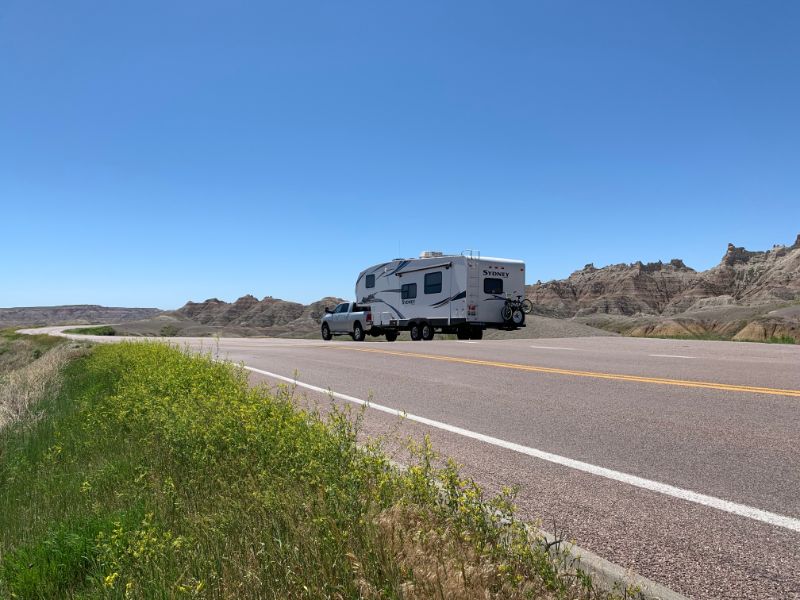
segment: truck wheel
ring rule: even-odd
[[[523,324],[525,319],[525,315],[521,309],[514,309],[512,315],[512,321],[517,327]]]
[[[469,328],[463,327],[459,327],[456,333],[458,341],[459,340],[468,340],[470,337],[470,332]]]
[[[353,340],[359,342],[363,341],[365,338],[365,333],[361,324],[357,322],[354,326],[353,335]]]
[[[434,337],[434,329],[428,322],[423,322],[421,329],[421,336],[423,340],[428,341],[432,340]]]
[[[322,339],[326,341],[328,341],[332,339],[332,334],[330,330],[329,325],[325,322],[322,326],[321,331]]]
[[[397,340],[398,334],[396,331],[387,331],[385,335],[386,335],[386,340],[389,342],[393,342]]]
[[[410,334],[412,341],[419,341],[421,338],[421,328],[419,323],[413,323],[410,327]]]
[[[481,340],[483,337],[483,330],[479,328],[475,327],[471,329],[470,334],[470,339],[475,340]]]

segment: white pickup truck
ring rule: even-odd
[[[327,309],[321,323],[321,335],[324,340],[329,340],[335,335],[350,335],[354,341],[363,341],[367,334],[377,336],[385,333],[389,342],[397,338],[397,331],[386,332],[380,331],[373,327],[372,311],[370,306],[349,302],[338,304],[333,310]]]

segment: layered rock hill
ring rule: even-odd
[[[307,305],[268,296],[262,300],[248,294],[233,302],[225,302],[216,298],[210,298],[202,302],[188,302],[177,310],[162,313],[154,318],[124,324],[115,328],[120,335],[136,335],[207,336],[217,334],[229,337],[265,336],[274,337],[319,337],[319,324],[326,307],[332,308],[344,300],[332,297],[327,297]]]
[[[308,305],[281,300],[268,296],[261,300],[251,295],[246,295],[231,303],[214,298],[199,302],[188,302],[177,310],[162,313],[152,318],[123,324],[114,328],[119,335],[160,336],[208,336],[216,334],[227,337],[261,336],[302,338],[319,336],[319,323],[326,307],[332,308],[343,300],[332,297],[327,297]]]
[[[751,251],[730,244],[719,265],[699,273],[676,258],[669,262],[618,264],[596,269],[591,263],[565,279],[528,286],[527,293],[539,313],[564,318],[578,318],[593,325],[640,335],[694,335],[713,334],[740,339],[800,338],[800,316],[793,306],[800,304],[800,234],[792,246],[777,245],[766,251]]]
[[[153,308],[141,308],[107,307],[96,305],[65,305],[61,306],[0,308],[0,327],[72,324],[116,323],[149,318],[161,313],[161,309]]]
[[[257,329],[261,330],[279,328],[291,330],[299,330],[312,328],[316,334],[320,321],[326,307],[333,307],[344,300],[332,297],[327,297],[307,305],[274,298],[270,296],[260,300],[251,295],[246,295],[231,303],[226,302],[213,298],[200,303],[190,302],[174,312],[175,314],[205,325],[224,327],[236,327]]]

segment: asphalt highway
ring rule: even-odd
[[[456,460],[489,491],[511,484],[519,487],[518,504],[522,515],[575,540],[578,545],[692,598],[800,598],[800,346],[599,337],[591,338],[373,343],[270,339],[174,339],[178,342],[254,368],[254,377],[275,384],[277,376],[341,394],[335,402],[371,401],[364,426],[369,435],[418,436],[429,433],[436,449]],[[327,394],[299,387],[313,402],[331,402]]]

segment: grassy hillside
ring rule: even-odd
[[[510,493],[488,501],[473,482],[461,479],[453,465],[437,470],[430,449],[423,443],[417,464],[404,472],[394,469],[375,446],[361,447],[356,444],[358,416],[335,411],[326,417],[296,409],[288,389],[277,395],[250,387],[244,370],[154,343],[102,345],[65,366],[62,386],[38,403],[36,419],[21,420],[0,431],[0,598],[176,598],[586,598],[609,597],[593,589],[590,577],[574,569],[570,557],[531,539],[525,528],[513,518]]]

